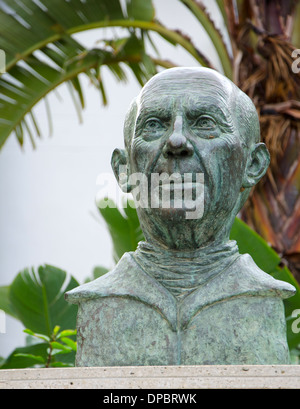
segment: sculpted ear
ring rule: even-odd
[[[266,172],[270,162],[270,157],[268,149],[264,143],[257,143],[252,149],[248,159],[243,180],[242,187],[247,188],[251,187],[258,183],[259,180],[263,177]]]
[[[127,154],[125,150],[123,149],[115,149],[112,154],[111,163],[112,168],[115,176],[122,191],[126,193],[130,192],[130,187],[128,183],[128,163]]]

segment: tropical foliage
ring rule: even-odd
[[[49,265],[39,267],[37,271],[25,269],[17,275],[10,286],[0,288],[0,309],[22,322],[26,329],[27,339],[27,345],[16,349],[2,364],[2,368],[16,368],[34,366],[38,365],[47,367],[54,366],[67,366],[74,365],[75,349],[76,306],[66,303],[63,296],[65,292],[80,284],[72,277],[68,277],[65,271]],[[59,354],[59,360],[56,359]]]

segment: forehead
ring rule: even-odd
[[[231,84],[225,80],[214,76],[196,75],[189,75],[185,76],[179,75],[168,75],[154,77],[143,89],[139,98],[139,109],[140,113],[147,111],[163,110],[168,111],[179,107],[183,107],[189,111],[200,109],[204,107],[215,107],[221,110],[225,115],[230,113],[232,101],[233,90]]]

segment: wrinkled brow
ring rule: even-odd
[[[146,98],[145,101],[142,101],[140,107],[138,115],[138,120],[140,116],[141,117],[143,118],[151,116],[158,116],[164,118],[169,118],[172,114],[173,108],[172,103],[170,99],[164,96],[160,98]]]
[[[192,116],[196,116],[204,112],[205,113],[217,114],[223,121],[227,122],[231,117],[231,115],[219,106],[215,105],[216,104],[204,103],[198,103],[192,105],[188,107],[187,111],[186,111],[188,115]]]
[[[170,121],[172,117],[172,107],[170,106],[162,106],[157,103],[154,103],[153,106],[141,108],[138,113],[136,121],[136,130],[138,131],[142,126],[143,128],[143,122],[149,118],[151,117],[155,117],[160,119],[161,120],[166,121]]]
[[[187,115],[193,118],[198,116],[203,113],[206,113],[216,117],[221,121],[222,125],[227,127],[233,130],[234,124],[233,119],[231,113],[228,108],[226,104],[222,103],[222,101],[215,101],[215,99],[211,97],[205,97],[207,98],[202,98],[197,101],[195,99],[189,98],[187,102]]]

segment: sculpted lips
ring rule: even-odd
[[[182,207],[193,208],[195,205],[194,200],[199,197],[202,197],[204,190],[204,174],[187,173],[183,174],[176,173],[172,174],[164,173],[159,174],[151,173],[151,192],[152,198],[161,204],[161,199],[165,206],[161,207],[170,207],[170,202],[176,201],[176,207]]]
[[[164,174],[160,174],[157,178],[157,180],[164,190],[171,190],[192,189],[196,187],[200,184],[200,185],[204,184],[203,174],[189,174],[187,173],[183,175],[177,174],[170,174],[172,175]],[[154,177],[152,177],[152,181],[156,181]],[[162,176],[165,175],[165,177]]]

